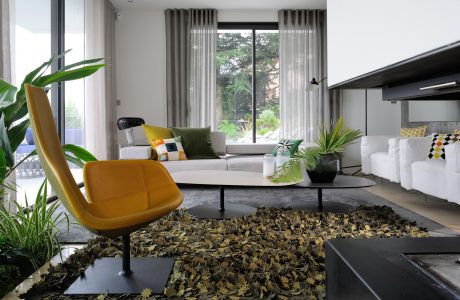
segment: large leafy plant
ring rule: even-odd
[[[343,117],[340,117],[333,125],[329,126],[324,125],[320,127],[318,135],[314,141],[316,145],[315,147],[309,147],[299,150],[297,157],[304,161],[306,169],[310,170],[315,168],[322,157],[329,154],[334,154],[343,153],[346,146],[352,143],[362,136],[362,131],[349,128],[344,125]]]
[[[9,176],[17,166],[31,156],[37,154],[33,151],[21,161],[15,164],[14,153],[24,139],[26,134],[27,129],[30,125],[30,121],[28,117],[24,85],[29,84],[44,88],[47,92],[50,88],[51,84],[67,81],[80,79],[91,75],[104,66],[104,64],[95,64],[103,59],[93,59],[85,60],[72,64],[63,67],[57,71],[45,75],[46,72],[55,61],[65,56],[70,50],[61,54],[54,56],[26,75],[19,88],[3,80],[0,80],[0,185],[5,185],[5,178]],[[78,146],[72,145],[65,145],[64,150],[66,154],[66,158],[74,164],[81,166],[87,161],[96,160],[96,158],[84,149]]]
[[[360,130],[356,130],[346,127],[342,116],[335,123],[330,126],[324,125],[320,127],[318,136],[315,138],[314,142],[316,146],[300,149],[293,159],[277,169],[276,174],[273,179],[274,182],[295,182],[302,178],[301,169],[301,163],[303,162],[306,169],[311,170],[315,168],[322,157],[329,154],[336,154],[344,152],[346,146],[352,143],[363,135]]]

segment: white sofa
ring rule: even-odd
[[[263,155],[266,153],[271,153],[277,144],[226,144],[225,138],[225,134],[220,132],[211,132],[211,139],[213,147],[221,159],[206,159],[179,161],[167,161],[162,163],[171,173],[180,171],[197,170],[225,170],[240,171],[263,172]],[[120,159],[150,159],[151,155],[151,146],[133,146],[120,148]]]
[[[427,158],[432,144],[432,137],[414,138],[404,138],[385,136],[367,136],[362,139],[361,147],[362,163],[362,171],[366,174],[371,174],[382,177],[394,182],[400,182],[402,187],[409,190],[414,189],[426,194],[460,204],[460,143],[456,143],[446,146],[446,160],[436,160]]]
[[[362,172],[365,174],[370,174],[387,179],[393,182],[400,183],[399,156],[399,137],[389,136],[364,136],[361,140],[361,154]]]

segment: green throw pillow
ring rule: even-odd
[[[210,127],[204,128],[176,128],[174,127],[170,129],[174,136],[175,137],[181,136],[182,140],[182,144],[188,159],[218,159],[219,157],[213,148],[211,140],[211,132]]]
[[[274,157],[275,156],[276,156],[278,149],[282,148],[286,148],[289,149],[291,157],[292,157],[297,153],[299,145],[301,144],[303,140],[302,139],[298,140],[282,139],[284,140],[280,140],[275,148],[272,153]]]

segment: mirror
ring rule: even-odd
[[[451,121],[455,122],[460,121],[460,101],[456,100],[435,100],[431,101],[409,101],[409,122],[427,122],[434,121],[438,122],[445,121]]]

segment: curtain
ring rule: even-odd
[[[11,20],[10,16],[12,16],[9,0],[0,0],[0,14],[1,18],[0,31],[0,77],[1,79],[10,83],[12,82],[12,77],[11,70],[12,72],[11,59],[11,45],[10,43],[12,35],[11,34]],[[16,206],[14,201],[16,200],[16,192],[8,188],[7,193],[9,196],[9,203],[5,203],[7,208],[12,212],[16,212]],[[16,180],[15,172],[12,172],[10,176],[6,179],[8,185],[15,186]],[[0,199],[0,205],[2,205],[4,200]]]
[[[217,10],[213,9],[192,9],[190,12],[191,41],[189,90],[190,112],[189,123],[190,127],[205,127],[210,126],[212,130],[216,130],[217,125],[216,118],[216,58],[217,36]]]
[[[104,58],[105,67],[91,76],[85,79],[85,138],[86,148],[98,158],[103,160],[116,158],[117,148],[115,144],[116,127],[115,116],[115,101],[114,38],[114,31],[115,11],[113,5],[107,0],[85,0],[85,59],[100,58]]]
[[[0,14],[1,18],[0,39],[1,44],[0,47],[0,78],[8,82],[11,82],[11,63],[10,32],[10,11],[9,0],[0,0]]]
[[[190,33],[189,10],[181,9],[165,9],[166,41],[166,68],[167,96],[167,127],[188,127],[188,117],[190,109],[189,96],[189,79],[190,75],[189,71],[190,59]]]
[[[312,141],[318,133],[318,129],[321,124],[328,124],[340,114],[339,100],[340,92],[329,93],[326,80],[321,82],[318,89],[311,91],[307,91],[307,85],[314,77],[318,82],[327,76],[327,55],[326,12],[322,10],[280,10],[279,14],[280,56],[280,137],[302,139],[306,142]]]

